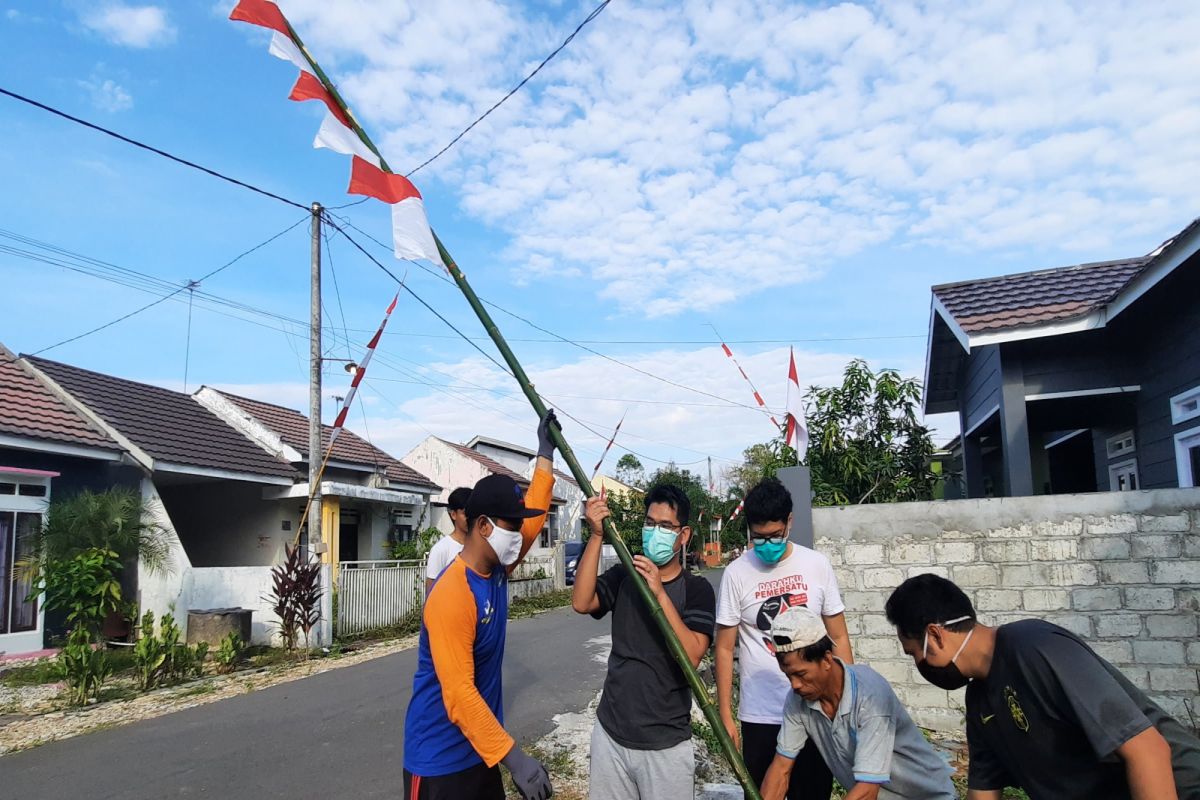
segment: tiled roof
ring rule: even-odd
[[[382,468],[387,478],[395,482],[437,490],[441,488],[419,472],[402,463],[358,436],[344,427],[334,444],[331,460]],[[230,394],[220,391],[221,395],[279,435],[283,442],[308,458],[308,417],[292,409]],[[333,426],[322,425],[322,446],[327,449]]]
[[[25,358],[154,459],[189,466],[282,478],[298,477],[295,469],[255,444],[204,407],[190,395],[115,377],[36,357]]]
[[[1079,318],[1106,305],[1147,265],[1150,256],[1086,264],[935,286],[933,292],[965,333],[974,334]]]
[[[98,448],[120,452],[120,446],[99,430],[17,362],[16,356],[0,345],[0,434],[43,440],[78,446]]]
[[[517,473],[491,458],[464,445],[456,444],[442,439],[438,439],[463,455],[476,461],[485,467],[490,473],[508,476],[520,484],[528,485],[529,481]]]

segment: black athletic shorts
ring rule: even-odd
[[[465,770],[447,775],[431,777],[414,776],[407,769],[403,772],[405,800],[504,800],[505,796],[499,766],[489,768],[482,763]]]

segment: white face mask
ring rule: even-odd
[[[523,537],[520,531],[509,531],[498,526],[489,517],[484,517],[492,526],[492,533],[485,539],[495,553],[501,564],[507,567],[515,563],[519,556],[523,541]]]

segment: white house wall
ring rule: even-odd
[[[164,572],[151,572],[140,562],[138,566],[138,600],[140,613],[150,610],[158,617],[175,607],[179,608],[187,604],[180,602],[184,594],[184,585],[191,568],[191,563],[151,478],[142,478],[141,491],[146,515],[149,520],[160,528],[168,544],[169,558],[169,568]]]
[[[443,507],[451,491],[458,487],[473,487],[477,482],[490,473],[482,464],[462,454],[434,437],[429,437],[402,458],[401,462],[421,473],[443,488],[439,493],[431,497],[432,502],[442,504],[443,508],[435,510],[430,516],[431,525],[448,534],[453,529]]]

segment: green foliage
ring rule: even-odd
[[[48,610],[66,612],[66,621],[71,628],[83,628],[90,637],[95,635],[107,615],[123,609],[121,589],[117,575],[120,569],[119,557],[115,551],[97,548],[90,548],[62,558],[49,558],[44,561],[34,584],[33,595],[45,592],[44,607]]]
[[[307,645],[312,630],[320,620],[320,563],[306,560],[301,549],[297,547],[286,546],[285,562],[272,568],[272,591],[268,598],[272,604],[272,609],[279,619],[280,633],[288,652],[295,652],[298,643],[299,635],[303,633]]]
[[[806,458],[811,471],[814,505],[821,506],[895,502],[932,499],[936,476],[929,465],[934,450],[929,429],[920,423],[917,416],[921,390],[919,381],[901,378],[897,371],[885,369],[873,374],[864,361],[854,360],[847,365],[841,386],[809,388],[805,404],[811,443]],[[729,478],[745,491],[764,478],[773,476],[780,468],[797,464],[796,452],[783,441],[782,431],[779,438],[745,449],[743,465],[730,471]]]
[[[57,682],[61,679],[61,672],[57,661],[45,660],[30,664],[7,668],[0,672],[0,684],[15,687],[34,686]]]
[[[222,639],[214,656],[217,665],[217,671],[221,673],[229,673],[235,669],[242,656],[244,644],[238,632],[231,632]]]
[[[139,688],[144,691],[201,676],[209,644],[202,642],[192,647],[182,641],[182,633],[172,614],[164,614],[160,621],[157,636],[155,630],[155,616],[150,610],[142,616],[139,638],[133,649]]]
[[[515,598],[509,605],[509,619],[518,619],[533,616],[542,611],[565,606],[570,604],[572,590],[568,588],[530,597]]]
[[[627,452],[618,459],[614,475],[615,479],[629,486],[637,488],[644,488],[646,484],[643,466],[638,458]]]
[[[444,534],[437,527],[430,527],[416,534],[413,539],[406,541],[393,541],[390,546],[390,557],[395,560],[408,560],[417,561],[424,557]]]
[[[165,530],[149,520],[140,494],[135,489],[116,487],[98,493],[87,490],[52,501],[47,509],[44,525],[34,543],[34,558],[39,566],[46,560],[67,560],[84,551],[101,550],[114,552],[120,563],[140,562],[153,572],[168,572],[171,568],[169,542]]]
[[[69,702],[74,705],[84,705],[89,699],[98,699],[102,686],[112,672],[106,652],[94,646],[91,632],[84,625],[78,625],[71,631],[66,646],[59,652],[57,663],[60,678],[66,683]]]

